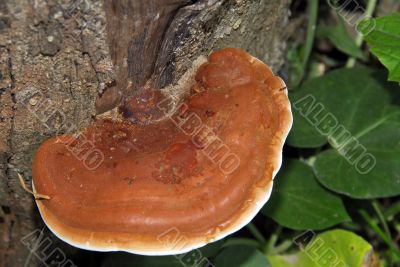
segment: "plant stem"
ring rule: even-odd
[[[248,225],[247,223],[247,227],[252,234],[261,245],[264,245],[266,243],[266,239],[264,237],[261,233],[256,227],[253,223],[249,223]]]
[[[315,35],[318,11],[318,0],[309,0],[309,19],[307,27],[307,32],[306,41],[304,47],[304,55],[302,64],[301,79],[299,80],[302,80],[305,74],[308,64],[311,53],[313,46]]]
[[[373,200],[372,203],[372,205],[374,209],[377,214],[378,217],[381,222],[385,232],[389,239],[392,240],[392,237],[389,228],[381,210],[380,207],[379,203],[375,200]]]
[[[398,248],[393,244],[391,239],[382,231],[375,221],[370,217],[368,213],[363,210],[360,210],[359,212],[360,214],[364,219],[367,223],[375,232],[389,247],[392,253],[392,254],[396,256],[397,260],[400,259],[400,252]]]
[[[364,17],[365,18],[371,17],[374,12],[376,6],[377,0],[368,0],[368,1]],[[357,35],[355,39],[355,43],[359,48],[362,44],[363,40],[363,36],[361,32],[359,31],[357,31]],[[346,63],[346,67],[349,68],[354,67],[356,60],[354,57],[349,57]]]
[[[291,240],[286,240],[284,241],[274,248],[273,253],[274,254],[279,254],[284,252],[290,248],[293,244]]]
[[[271,235],[270,239],[268,241],[265,245],[263,249],[263,252],[266,254],[274,254],[274,251],[276,243],[282,230],[282,226],[280,225],[278,225],[276,229]]]

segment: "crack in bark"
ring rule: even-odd
[[[108,87],[98,98],[96,105],[99,114],[113,108],[120,103],[121,98],[128,97],[145,86],[146,82],[151,78],[154,72],[159,53],[169,26],[180,9],[191,4],[189,0],[180,0],[148,1],[131,0],[124,2],[118,2],[104,1],[104,9],[107,20],[107,37],[111,56],[116,72],[116,86]]]
[[[154,74],[156,68],[156,64],[161,54],[160,52],[163,46],[164,41],[167,34],[170,29],[171,26],[173,21],[175,20],[176,16],[182,8],[188,7],[189,6],[194,4],[190,1],[189,3],[183,4],[172,11],[170,16],[164,28],[160,38],[160,41],[157,46],[156,51],[155,58],[153,59],[149,78]],[[154,88],[157,89],[162,89],[160,88]]]

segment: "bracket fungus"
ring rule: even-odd
[[[63,135],[45,141],[37,151],[33,164],[33,187],[35,191],[51,198],[36,200],[41,216],[49,228],[61,239],[74,246],[90,250],[103,251],[114,251],[119,250],[146,255],[163,255],[183,253],[220,239],[240,229],[254,217],[270,197],[274,177],[281,165],[283,145],[292,123],[292,116],[285,83],[262,62],[239,49],[228,48],[213,53],[199,65],[188,77],[183,90],[154,90],[147,88],[124,101],[118,109],[117,118],[99,118],[78,135]]]

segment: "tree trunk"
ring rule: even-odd
[[[285,42],[283,33],[288,21],[290,0],[273,1],[259,0],[192,0],[113,0],[0,0],[0,205],[0,266],[42,266],[44,261],[50,262],[54,248],[60,248],[66,257],[77,263],[82,252],[63,243],[46,230],[44,236],[51,238],[51,247],[33,249],[28,241],[44,228],[32,197],[22,189],[17,178],[17,172],[22,174],[30,185],[32,158],[39,145],[49,137],[65,132],[67,128],[77,130],[87,126],[95,115],[115,107],[121,100],[147,84],[158,89],[176,83],[197,57],[224,47],[236,47],[244,49],[267,63],[276,71],[282,66],[284,57]]]

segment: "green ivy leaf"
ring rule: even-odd
[[[230,246],[223,250],[220,254],[216,256],[215,261],[215,267],[231,267],[233,266],[238,267],[271,267],[266,257],[259,251],[256,248],[248,246]]]
[[[364,38],[370,47],[370,50],[389,71],[389,80],[400,82],[400,14],[396,13],[390,16],[368,19],[363,21],[358,25],[358,29],[364,34]]]
[[[366,59],[360,48],[355,44],[354,39],[347,33],[346,29],[342,20],[340,20],[338,25],[334,26],[318,25],[316,36],[320,38],[327,38],[336,48],[344,53],[353,57],[361,59]]]
[[[315,79],[306,82],[299,91],[291,95],[294,113],[294,125],[288,141],[292,146],[301,147],[319,147],[329,142],[331,148],[317,155],[314,164],[315,173],[318,179],[323,185],[332,190],[356,198],[372,198],[392,196],[400,194],[400,129],[400,118],[399,95],[398,90],[392,90],[396,84],[385,82],[384,73],[371,69],[358,67],[351,69],[341,69]]]
[[[299,267],[341,266],[350,266],[355,267],[372,266],[372,262],[376,261],[373,254],[372,246],[362,238],[351,232],[343,230],[331,230],[318,235],[314,237],[312,232],[306,233],[293,241],[300,245],[301,250],[297,253],[285,255],[275,255],[267,256],[272,266],[277,267],[290,267],[294,266]]]
[[[295,160],[288,160],[284,162],[284,167],[277,177],[274,181],[274,186],[271,198],[262,210],[262,213],[272,218],[280,224],[286,227],[294,229],[323,229],[334,225],[341,222],[350,220],[341,199],[319,185],[315,179],[311,168],[299,161]]]

